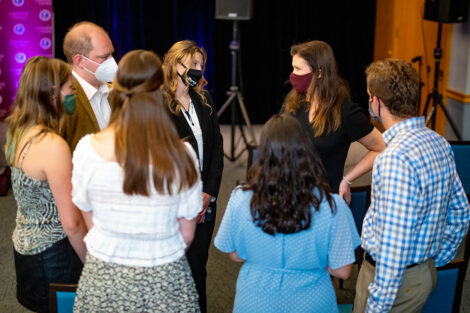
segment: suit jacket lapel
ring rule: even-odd
[[[183,109],[182,108],[178,115],[177,113],[176,115],[175,115],[178,121],[178,125],[179,123],[184,129],[183,137],[192,136],[193,136],[193,133],[184,115]]]
[[[92,123],[94,128],[99,132],[100,128],[90,102],[87,97],[83,89],[77,79],[72,75],[73,83],[73,85],[76,91],[77,102],[79,105],[79,103],[83,104],[83,108]]]
[[[205,143],[207,131],[207,119],[204,113],[205,108],[198,94],[194,92],[190,91],[191,93],[191,97],[196,112],[203,137],[203,140]]]

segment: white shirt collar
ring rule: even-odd
[[[89,101],[90,100],[91,100],[96,93],[99,92],[105,94],[105,93],[109,93],[110,89],[106,83],[102,84],[99,89],[97,89],[86,81],[81,77],[73,70],[72,69],[72,73],[76,79],[77,79],[85,93]]]

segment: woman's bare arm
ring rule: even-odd
[[[329,267],[327,267],[327,270],[329,274],[335,277],[345,280],[350,276],[352,268],[352,264],[349,264],[342,267],[336,269],[332,269]]]
[[[186,246],[185,250],[187,250],[190,246],[194,238],[195,231],[197,223],[197,218],[191,219],[193,220],[188,220],[184,218],[179,218],[178,220],[179,226],[179,230],[183,237]]]
[[[351,199],[350,183],[367,172],[371,170],[375,159],[379,153],[381,153],[385,148],[385,144],[381,134],[375,127],[369,134],[365,136],[358,140],[361,144],[369,150],[365,156],[357,163],[351,171],[344,176],[346,178],[341,181],[339,188],[339,195],[343,197],[348,204],[350,203]]]
[[[73,248],[83,263],[85,262],[86,248],[83,239],[87,232],[87,228],[78,208],[72,203],[72,185],[71,181],[72,171],[72,157],[67,143],[57,135],[53,134],[48,134],[38,145],[38,152],[36,161],[43,165],[43,169],[55,200],[62,226]]]

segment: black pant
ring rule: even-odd
[[[49,283],[53,282],[58,283],[77,283],[79,279],[83,265],[70,244],[66,237],[39,254],[31,255],[22,255],[14,250],[14,257],[17,281],[17,298],[20,303],[28,309],[37,312],[49,312],[48,302],[49,298]]]
[[[196,225],[197,226],[194,238],[192,243],[186,254],[196,286],[199,297],[199,303],[201,308],[201,312],[203,313],[207,312],[206,285],[206,279],[207,275],[206,266],[208,258],[208,252],[210,245],[215,224],[216,203],[214,202],[210,205],[212,212],[211,221]]]

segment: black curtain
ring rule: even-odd
[[[263,123],[273,114],[280,110],[284,97],[291,87],[287,80],[291,70],[290,46],[297,43],[312,40],[324,40],[332,46],[342,76],[350,83],[352,99],[367,108],[367,98],[364,71],[366,66],[372,61],[376,0],[357,1],[343,0],[318,1],[312,0],[290,0],[277,1],[253,0],[253,20],[239,22],[240,59],[241,78],[238,84],[242,89],[250,119],[254,123]],[[232,39],[233,21],[214,20],[215,0],[132,0],[76,0],[62,1],[57,0],[53,2],[55,17],[55,55],[60,58],[64,58],[62,48],[63,38],[67,30],[76,22],[87,20],[100,25],[109,33],[116,50],[115,56],[117,61],[126,53],[133,49],[146,49],[153,50],[162,57],[175,41],[185,39],[194,40],[208,51],[208,62],[205,75],[209,83],[207,87],[214,97],[218,108],[226,101],[226,92],[231,84],[231,57],[229,44]],[[221,123],[229,123],[229,109],[221,117]]]

